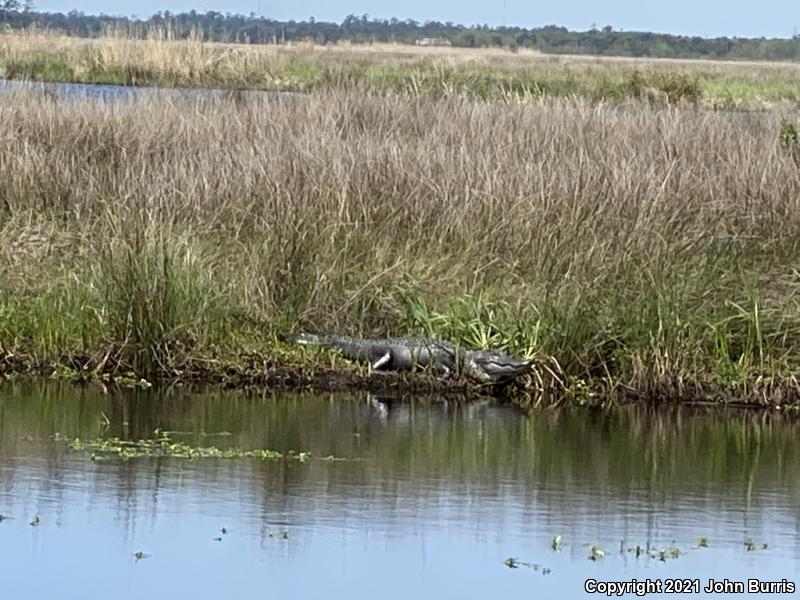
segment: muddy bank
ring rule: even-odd
[[[65,355],[54,361],[30,359],[20,355],[0,351],[0,379],[23,375],[55,378],[82,382],[97,381],[115,383],[131,387],[149,387],[153,385],[198,384],[218,385],[227,388],[266,387],[279,390],[358,391],[412,394],[433,394],[451,397],[474,398],[511,389],[511,385],[504,388],[487,388],[463,379],[440,379],[424,373],[381,372],[371,374],[356,365],[342,369],[327,368],[317,364],[280,364],[273,359],[258,355],[241,356],[236,363],[201,359],[190,360],[179,369],[170,369],[147,375],[136,373],[130,365],[105,355],[98,361],[98,355]]]
[[[214,385],[229,389],[241,389],[257,387],[286,391],[354,392],[358,391],[399,396],[430,395],[468,401],[490,396],[513,404],[524,410],[544,406],[560,406],[609,407],[615,405],[696,405],[774,411],[800,415],[800,383],[793,378],[767,380],[738,385],[715,382],[689,381],[684,379],[629,383],[599,379],[592,381],[562,379],[542,364],[537,365],[532,374],[503,385],[493,386],[480,385],[464,378],[441,379],[426,373],[394,372],[371,373],[359,365],[341,364],[336,369],[316,364],[284,364],[263,355],[249,355],[230,362],[198,359],[187,361],[183,367],[145,376],[136,373],[125,363],[105,355],[66,355],[55,361],[36,360],[0,350],[0,379],[22,376],[54,378],[82,383],[96,382],[125,387],[143,387],[177,385]]]

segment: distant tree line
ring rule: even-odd
[[[75,11],[64,14],[32,11],[30,3],[23,0],[0,0],[0,26],[9,28],[41,27],[60,31],[72,36],[95,37],[114,31],[144,38],[154,30],[169,31],[177,40],[195,36],[209,41],[260,44],[274,44],[307,40],[322,44],[346,41],[357,43],[395,42],[410,44],[425,38],[439,38],[459,47],[483,47],[532,48],[545,53],[560,53],[636,57],[800,60],[800,36],[779,39],[730,37],[708,38],[628,31],[616,31],[610,26],[578,32],[551,25],[535,28],[512,27],[466,26],[448,22],[387,19],[370,19],[368,15],[349,15],[340,23],[317,21],[312,17],[304,21],[279,21],[251,14],[247,16],[210,11],[205,13],[192,12],[177,14],[162,12],[145,19],[102,15],[88,15]]]
[[[33,4],[31,0],[0,0],[0,11],[6,12],[15,11],[28,11],[32,10]]]

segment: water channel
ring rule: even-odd
[[[489,399],[469,404],[432,399],[381,398],[365,395],[311,395],[209,390],[124,391],[37,381],[17,381],[0,384],[0,553],[5,597],[74,599],[207,598],[482,598],[585,597],[585,579],[604,581],[682,578],[729,580],[800,581],[800,421],[774,414],[706,409],[544,409],[527,415]],[[245,458],[101,457],[69,448],[69,439],[151,439],[163,432],[188,445],[311,453],[307,460]]]

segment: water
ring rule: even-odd
[[[244,99],[267,98],[280,101],[296,101],[307,96],[296,92],[268,92],[244,90],[238,91],[196,88],[137,87],[105,84],[59,83],[0,79],[0,94],[27,93],[40,93],[62,100],[86,101],[90,100],[108,103],[128,102],[155,97],[173,100],[186,99],[194,100],[203,99],[218,99],[231,98]]]
[[[675,410],[653,412],[635,408],[606,413],[583,410],[543,411],[527,416],[489,401],[466,406],[431,400],[379,402],[364,395],[312,396],[223,392],[103,393],[100,389],[36,383],[8,383],[0,386],[0,513],[14,518],[0,522],[0,559],[4,597],[78,599],[205,598],[483,598],[584,597],[584,579],[611,580],[685,578],[745,580],[749,577],[800,582],[800,504],[800,430],[793,420],[758,413]],[[71,451],[53,436],[148,438],[156,428],[180,432],[172,436],[196,445],[307,451],[320,458],[331,454],[348,460],[335,462],[149,458],[92,462],[87,453]],[[618,551],[622,538],[625,546],[679,547],[682,556],[665,561]],[[509,568],[503,562],[510,557],[551,569]],[[605,557],[594,562],[587,559],[592,543],[605,550]],[[562,549],[555,553],[549,546],[554,535],[562,535]],[[710,547],[693,549],[701,536],[708,538]],[[748,552],[744,544],[748,538],[760,546]],[[151,555],[137,562],[135,551]]]
[[[199,88],[139,87],[105,84],[61,83],[0,79],[0,102],[4,94],[13,98],[13,93],[44,94],[53,99],[79,102],[86,101],[96,101],[108,104],[128,103],[153,98],[167,99],[171,101],[188,100],[192,101],[233,99],[237,101],[245,101],[263,99],[292,105],[309,98],[309,94],[301,92],[277,91],[233,90]],[[774,125],[774,115],[771,111],[730,109],[707,112],[716,118],[723,116],[745,126],[761,127]],[[613,112],[627,111],[629,106],[623,104],[609,108]],[[667,108],[658,112],[669,112]]]

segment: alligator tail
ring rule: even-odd
[[[321,346],[329,345],[329,341],[326,336],[320,336],[312,334],[300,333],[291,333],[287,334],[280,334],[278,340],[289,343],[294,343],[302,345]]]

